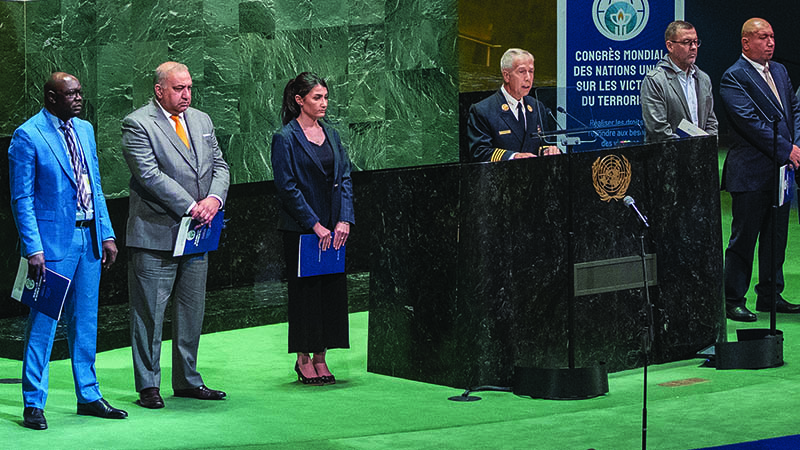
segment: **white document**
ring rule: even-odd
[[[790,199],[790,189],[793,187],[789,181],[789,175],[791,170],[787,164],[780,167],[779,170],[780,184],[778,204],[780,206],[784,205],[786,201]]]
[[[682,119],[678,126],[677,130],[675,131],[678,136],[682,137],[687,137],[708,136],[708,133],[699,127],[690,122],[685,119]]]

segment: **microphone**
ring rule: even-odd
[[[559,136],[559,140],[558,144],[562,145],[565,148],[575,145],[579,144],[580,140],[574,141],[574,138],[569,138],[569,132],[563,127],[559,123],[557,119],[550,109],[548,107],[547,112],[557,128],[557,131],[562,131],[565,133]],[[558,149],[563,155],[564,151],[560,148]]]
[[[549,145],[542,134],[542,126],[541,128],[542,122],[541,115],[537,114],[539,118],[536,131],[534,132],[529,132],[529,137],[533,139],[537,139],[541,142],[544,142]],[[542,147],[540,146],[539,151],[537,156],[541,156],[541,151]],[[540,108],[536,105],[538,112],[541,112]]]
[[[552,111],[548,109],[547,111],[549,115],[552,119],[559,131],[566,131],[559,123],[556,117],[552,113]]]
[[[625,196],[623,199],[625,206],[632,208],[636,213],[639,219],[646,228],[649,228],[649,224],[646,216],[643,215],[637,207],[634,199],[630,196]]]
[[[561,106],[557,106],[557,111],[566,115],[574,120],[584,127],[584,128],[589,129],[590,127],[573,115],[569,113]],[[590,130],[592,134],[598,137],[603,143],[608,141],[595,130]]]

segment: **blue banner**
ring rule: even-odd
[[[683,15],[683,1],[667,0],[592,0],[574,1],[559,0],[559,86],[558,104],[565,109],[567,114],[559,113],[558,122],[567,129],[584,128],[598,129],[595,142],[581,146],[578,150],[609,147],[642,141],[644,136],[639,98],[641,83],[644,77],[666,53],[664,33],[668,24]]]

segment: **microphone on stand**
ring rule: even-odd
[[[538,139],[540,143],[543,142],[548,145],[551,145],[545,138],[542,133],[542,129],[541,124],[542,120],[540,115],[539,118],[539,123],[536,132],[530,132],[529,137],[536,139]],[[542,151],[546,145],[540,145],[538,151],[537,156],[542,156]],[[548,109],[547,111],[552,117],[552,113]],[[541,114],[541,109],[537,107],[537,108]],[[556,124],[558,126],[557,121]]]
[[[574,120],[585,128],[591,128],[579,119],[565,110],[562,106],[557,106],[557,111],[566,115]],[[608,141],[595,130],[590,130],[593,134],[599,138],[603,143]]]
[[[649,228],[649,224],[646,216],[643,215],[637,207],[634,199],[630,196],[625,196],[623,199],[624,205],[631,208],[634,210],[644,227]]]
[[[547,110],[547,111],[549,115],[553,120],[555,124],[558,129],[558,131],[566,131],[559,123],[557,119],[550,109]]]

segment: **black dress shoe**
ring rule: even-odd
[[[333,374],[327,376],[324,375],[319,377],[321,379],[322,383],[326,385],[331,384],[335,384],[336,380]]]
[[[193,398],[203,400],[221,400],[227,397],[224,391],[208,389],[204,384],[195,388],[175,390],[173,394],[177,397]]]
[[[776,311],[779,313],[800,313],[800,305],[790,303],[783,299],[784,298],[779,297],[776,302]],[[762,312],[771,312],[772,308],[771,303],[772,303],[771,299],[764,299],[760,298],[757,300],[756,307],[757,311]]]
[[[726,309],[726,314],[728,319],[735,321],[746,322],[754,322],[757,320],[757,316],[746,308],[745,306],[737,306],[733,307],[729,306]]]
[[[33,407],[25,407],[23,413],[23,426],[31,429],[38,430],[43,430],[47,429],[47,423],[42,409]]]
[[[103,398],[102,398],[90,403],[77,403],[77,415],[88,415],[102,418],[115,419],[123,419],[128,416],[127,412],[123,410],[114,408]]]
[[[156,409],[163,408],[165,405],[163,399],[160,395],[159,388],[157,387],[151,387],[142,389],[139,394],[140,398],[137,402],[140,406],[151,409]]]

